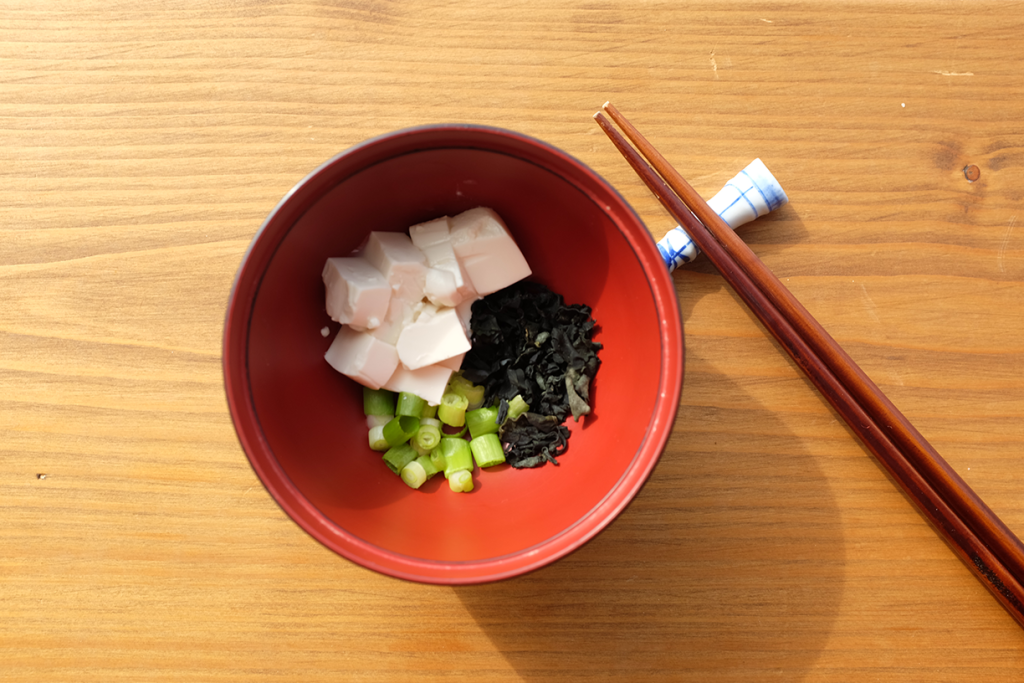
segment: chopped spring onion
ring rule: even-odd
[[[441,472],[442,472],[443,468],[438,468],[433,462],[432,458],[429,456],[419,456],[415,462],[419,464],[423,469],[427,479],[428,479]]]
[[[384,463],[396,474],[399,474],[403,468],[419,456],[414,449],[406,443],[390,448],[383,456]]]
[[[472,470],[474,466],[471,450],[469,444],[465,439],[456,437],[442,437],[438,449],[444,457],[445,466],[444,473],[446,478],[450,478],[454,473],[463,470]]]
[[[441,422],[453,427],[462,427],[465,423],[465,416],[469,403],[468,399],[465,396],[451,392],[446,392],[442,397],[441,402],[439,406],[437,415]]]
[[[363,406],[365,415],[382,415],[393,416],[395,413],[395,393],[388,390],[382,389],[373,390],[367,387],[363,387]]]
[[[423,411],[420,417],[423,418],[436,418],[438,408],[439,407],[435,405],[425,404]]]
[[[418,456],[425,456],[430,454],[431,449],[427,449],[423,448],[419,445],[414,436],[406,443],[410,446],[415,450]]]
[[[472,473],[468,470],[460,470],[451,475],[448,479],[450,489],[454,492],[471,492],[474,487]]]
[[[369,445],[372,450],[379,451],[387,451],[390,447],[383,434],[384,426],[380,425],[370,428],[368,435]]]
[[[420,418],[427,404],[425,400],[415,394],[407,392],[400,392],[398,396],[397,405],[394,414],[398,416],[410,416]]]
[[[501,464],[505,462],[505,457],[502,445],[500,439],[496,433],[489,433],[473,438],[470,442],[470,448],[477,465],[482,468],[485,468]]]
[[[414,440],[418,447],[428,452],[436,448],[441,438],[441,424],[439,420],[432,418],[421,418],[419,429],[416,434]]]
[[[530,407],[524,400],[521,395],[517,394],[512,400],[508,402],[508,412],[506,418],[508,420],[514,420],[524,413],[529,411]]]
[[[475,409],[481,407],[483,403],[485,395],[485,387],[481,385],[479,386],[466,379],[459,373],[453,373],[448,386],[448,391],[465,397],[468,402],[469,409]]]
[[[432,464],[438,471],[443,473],[445,471],[447,464],[446,456],[440,447],[433,449],[428,456]]]
[[[382,426],[388,423],[395,416],[391,415],[366,415],[366,423],[368,430],[378,426]]]
[[[427,478],[425,470],[416,459],[403,467],[400,474],[403,481],[410,487],[414,489],[420,488]]]
[[[444,427],[442,427],[442,436],[464,436],[468,428],[464,425],[456,431],[452,432],[448,432],[444,430]]]
[[[419,427],[419,418],[408,416],[400,416],[394,418],[383,427],[383,436],[391,448],[406,443],[417,431]]]
[[[500,429],[497,421],[498,413],[498,409],[496,408],[479,408],[475,410],[468,411],[465,418],[468,429],[472,438],[474,439],[482,435],[496,432]]]

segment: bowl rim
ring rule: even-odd
[[[642,219],[618,191],[584,162],[543,140],[504,128],[470,123],[439,123],[413,126],[379,134],[355,144],[322,162],[289,189],[264,219],[246,249],[234,277],[227,302],[222,339],[222,372],[229,411],[241,448],[262,485],[288,517],[322,545],[354,563],[389,576],[422,583],[460,585],[492,582],[528,573],[552,563],[577,550],[605,529],[631,503],[652,473],[670,437],[679,406],[685,363],[685,349],[682,319],[672,277]],[[311,198],[306,197],[318,176],[330,166],[388,142],[441,132],[471,132],[527,144],[544,156],[556,158],[584,176],[592,186],[616,199],[621,217],[609,216],[629,245],[644,271],[659,320],[660,354],[658,393],[650,422],[629,466],[602,499],[566,529],[528,548],[505,555],[478,560],[440,561],[413,557],[382,548],[339,527],[301,493],[278,462],[262,432],[252,398],[247,355],[249,328],[255,297],[267,265],[299,216],[303,215],[324,193],[345,179],[337,180]],[[285,214],[294,215],[270,246],[266,239],[270,229]],[[577,179],[558,174],[609,213],[613,207],[598,201]],[[251,272],[258,255],[263,261],[257,272]],[[431,145],[426,148],[444,148],[452,145]],[[405,148],[395,157],[415,150]]]

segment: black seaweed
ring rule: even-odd
[[[590,413],[590,385],[600,365],[598,352],[603,346],[592,339],[596,326],[590,307],[579,304],[566,305],[562,296],[537,283],[522,281],[474,302],[472,310],[472,347],[462,363],[463,377],[485,388],[485,406],[510,400],[519,394],[530,407],[530,412],[504,427],[502,434],[507,460],[514,467],[535,467],[550,462],[557,464],[556,456],[566,452],[569,429],[561,423],[571,414],[575,420]]]
[[[569,429],[554,416],[545,416],[534,413],[527,412],[505,425],[502,430],[501,437],[506,456],[506,462],[517,468],[529,468],[541,466],[549,462],[557,466],[556,456],[563,454],[568,447]]]

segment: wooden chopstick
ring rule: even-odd
[[[969,487],[788,290],[665,159],[614,106],[607,102],[603,108],[640,152],[639,154],[600,112],[595,119],[629,163],[757,317],[803,371],[960,558],[1018,622],[1024,627],[1024,545]]]
[[[986,543],[1001,548],[997,553],[1018,577],[1024,577],[1024,546],[932,447],[872,381],[733,231],[724,223],[684,179],[609,102],[605,110],[662,176],[666,182],[714,237],[792,324],[871,416],[883,426],[910,462]]]

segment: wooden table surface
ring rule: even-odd
[[[547,140],[589,164],[620,190],[658,239],[674,225],[590,119],[606,99],[624,111],[707,197],[755,156],[767,162],[789,194],[790,204],[740,231],[750,245],[1013,530],[1024,527],[1024,4],[979,2],[841,3],[424,0],[192,1],[3,0],[0,17],[0,681],[68,681],[1014,681],[1024,677],[1024,633],[949,550],[704,260],[674,274],[686,335],[686,379],[670,446],[643,491],[617,521],[578,552],[536,573],[497,584],[459,588],[416,585],[378,575],[333,555],[289,520],[257,480],[236,440],[221,384],[221,329],[233,275],[262,220],[289,188],[319,163],[369,136],[420,123],[469,122],[503,126]],[[962,169],[974,164],[981,178],[969,183]]]

